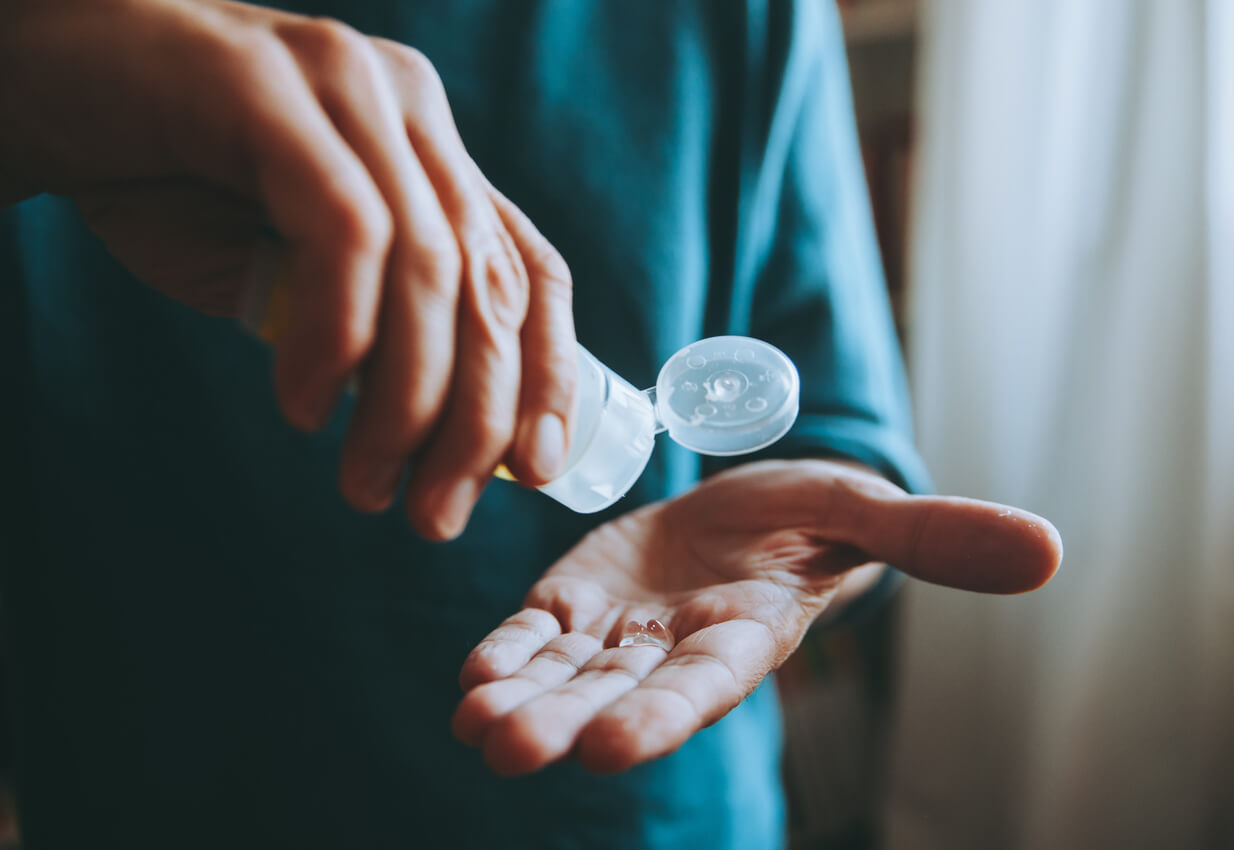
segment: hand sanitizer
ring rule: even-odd
[[[654,387],[641,392],[579,345],[576,407],[564,471],[557,478],[537,489],[578,513],[592,513],[611,506],[628,492],[649,462],[657,434],[666,430],[672,440],[691,450],[708,455],[738,455],[757,451],[779,440],[795,422],[799,407],[799,376],[793,363],[785,354],[766,342],[737,335],[703,339],[676,352],[663,366]],[[269,343],[276,341],[285,326],[288,302],[286,288],[278,284],[271,254],[259,258],[241,317],[242,325]],[[503,466],[497,474],[508,478]]]
[[[799,378],[795,366],[783,352],[760,340],[737,336],[708,337],[679,350],[663,365],[654,388],[640,392],[579,345],[577,408],[563,474],[538,489],[576,512],[589,513],[605,509],[625,495],[641,474],[653,452],[655,435],[666,429],[671,439],[692,451],[712,455],[738,455],[757,451],[779,440],[793,424],[799,411]]]

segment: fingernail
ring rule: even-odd
[[[379,463],[367,467],[362,479],[364,483],[364,491],[366,500],[373,510],[385,510],[393,499],[395,491],[401,472],[401,466],[397,464]]]
[[[310,397],[303,398],[298,405],[299,419],[298,425],[303,429],[309,431],[317,431],[321,429],[328,423],[334,408],[334,399],[333,394],[316,398]]]
[[[438,528],[444,539],[454,539],[461,534],[469,517],[476,493],[476,484],[470,479],[462,479],[454,484],[446,493],[439,507]]]
[[[524,456],[537,476],[545,480],[551,480],[560,473],[565,451],[565,433],[563,420],[555,414],[547,413],[540,416],[526,432],[520,447]]]

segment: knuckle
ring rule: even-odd
[[[254,98],[266,97],[270,88],[285,78],[291,60],[284,42],[264,28],[247,26],[238,29],[226,28],[212,34],[211,47],[218,77],[237,94],[242,102],[249,106]]]
[[[466,418],[461,427],[466,443],[474,446],[475,456],[495,461],[511,443],[514,431],[513,418],[500,412],[492,405],[482,404],[474,407]]]
[[[363,254],[385,253],[391,244],[394,228],[393,216],[374,191],[371,197],[361,197],[355,194],[338,198],[326,203],[323,211],[329,222],[330,237],[345,251]]]
[[[439,412],[439,407],[412,387],[407,387],[397,396],[389,419],[393,438],[400,452],[413,450],[418,442],[423,439]]]
[[[353,28],[335,19],[322,17],[310,19],[296,25],[291,31],[289,40],[298,54],[316,69],[327,74],[369,74],[373,68],[373,55],[368,39]]]
[[[529,297],[529,282],[521,261],[517,263],[498,235],[490,232],[487,236],[468,241],[475,246],[469,253],[469,275],[475,306],[481,315],[501,329],[516,330],[521,327],[527,312]]]
[[[410,47],[404,47],[398,51],[399,55],[400,66],[422,81],[439,81],[440,78],[433,64],[423,52]]]
[[[414,275],[425,295],[440,301],[452,301],[457,298],[462,269],[462,259],[456,244],[449,237],[432,241],[425,245],[417,247],[409,261]]]
[[[391,69],[414,86],[431,90],[445,90],[439,75],[431,60],[423,53],[411,47],[391,41],[386,41],[382,43],[383,52]]]
[[[541,244],[534,247],[529,266],[536,271],[536,284],[548,297],[562,300],[569,304],[572,299],[572,277],[568,265],[564,259],[548,241],[544,240]]]
[[[321,356],[328,362],[335,364],[336,370],[341,374],[351,371],[366,357],[372,347],[374,336],[371,324],[353,313],[341,316],[334,326],[319,336],[321,347]]]

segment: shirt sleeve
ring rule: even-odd
[[[801,377],[801,414],[789,434],[758,457],[845,457],[866,464],[910,492],[928,492],[933,486],[914,446],[906,376],[892,317],[875,234],[856,129],[844,42],[838,14],[832,3],[769,4],[763,17],[750,14],[747,23],[746,85],[743,100],[741,180],[734,276],[727,303],[713,304],[714,331],[747,334],[773,342],[795,361]],[[829,625],[855,622],[877,609],[898,589],[905,576],[893,568]],[[710,458],[705,464],[712,470],[724,464]]]
[[[929,490],[929,478],[914,447],[905,374],[893,324],[874,232],[855,124],[839,15],[830,3],[771,4],[760,34],[748,23],[747,85],[743,105],[742,174],[733,287],[729,303],[720,306],[718,331],[753,335],[778,345],[795,361],[801,376],[801,414],[791,433],[761,456],[796,457],[840,455],[861,461],[911,492]]]

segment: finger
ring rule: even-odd
[[[276,230],[287,243],[286,273],[291,300],[286,332],[277,343],[276,384],[281,406],[291,424],[310,431],[325,424],[346,379],[370,349],[375,333],[375,319],[392,226],[389,211],[363,163],[341,137],[281,42],[262,43],[245,65],[249,82],[238,90],[249,100],[240,109],[252,118],[242,123],[243,145],[252,154],[258,192]]]
[[[413,524],[427,536],[446,540],[459,535],[478,496],[511,444],[517,415],[521,368],[520,332],[528,307],[528,282],[522,260],[485,190],[481,177],[459,139],[440,80],[424,56],[400,45],[378,41],[401,101],[407,135],[431,180],[458,241],[462,258],[462,287],[459,304],[455,370],[445,415],[423,452],[408,488],[408,512]]]
[[[393,235],[385,271],[375,344],[365,364],[362,386],[344,450],[341,471],[342,492],[355,508],[371,511],[384,510],[391,502],[406,459],[419,445],[442,412],[453,368],[460,265],[456,240],[426,172],[415,157],[404,130],[402,110],[386,74],[386,68],[368,39],[336,21],[299,19],[284,28],[287,41],[293,44],[331,119],[369,171],[392,218]]]
[[[890,505],[883,516],[871,516],[860,532],[857,545],[914,577],[937,584],[986,593],[1011,594],[1034,590],[1049,581],[1062,561],[1062,540],[1051,523],[1026,511],[1002,505],[954,497],[913,497]]]
[[[561,634],[559,620],[548,612],[534,607],[520,611],[508,618],[474,648],[465,660],[460,672],[459,684],[465,690],[485,682],[508,676],[521,668],[549,641]]]
[[[911,496],[874,477],[855,472],[852,477],[834,477],[828,499],[839,507],[821,512],[821,531],[831,539],[840,540],[863,550],[872,560],[889,562],[909,575],[936,584],[987,593],[1009,594],[1033,590],[1051,579],[1062,559],[1062,541],[1055,527],[1046,520],[1027,511],[995,503],[957,497]]]
[[[519,775],[536,770],[569,754],[580,732],[602,709],[632,689],[666,659],[664,650],[651,646],[635,646],[603,650],[586,662],[574,677],[559,686],[526,700],[494,722],[484,739],[483,748],[486,761],[497,774],[509,776]]]
[[[675,750],[694,733],[722,717],[750,693],[778,662],[777,643],[766,625],[752,620],[733,620],[700,630],[681,641],[669,657],[634,688],[598,712],[577,737],[577,754],[582,764],[595,773],[616,772]]]
[[[917,578],[941,585],[988,593],[1018,593],[1035,589],[1050,579],[1062,559],[1062,541],[1057,531],[1045,518],[1005,505],[957,497],[911,496],[879,476],[821,460],[751,464],[705,483],[688,510],[709,511],[711,499],[730,500],[732,487],[741,485],[745,500],[760,507],[751,517],[774,517],[778,525],[809,527],[828,542],[848,544],[864,552],[868,561],[884,561]]]
[[[551,613],[566,631],[581,631],[600,637],[610,634],[622,611],[615,610],[612,596],[594,581],[566,575],[546,575],[529,590],[524,605],[542,609]],[[592,533],[606,536],[614,546],[621,546],[620,536],[609,530],[600,529]],[[657,616],[649,612],[646,616]],[[645,613],[640,611],[627,613]]]
[[[603,647],[602,642],[593,636],[574,632],[550,640],[520,669],[508,677],[485,683],[474,688],[463,699],[454,715],[452,728],[459,740],[470,745],[479,745],[490,728],[500,719],[525,702],[569,681],[578,673],[580,668],[595,656]]]
[[[507,456],[507,465],[520,481],[533,486],[546,483],[561,473],[568,450],[568,436],[571,432],[578,363],[572,308],[572,283],[569,269],[562,257],[516,206],[489,185],[489,194],[499,215],[520,253],[529,278],[529,307],[521,335],[523,365],[517,427],[513,451]]]

